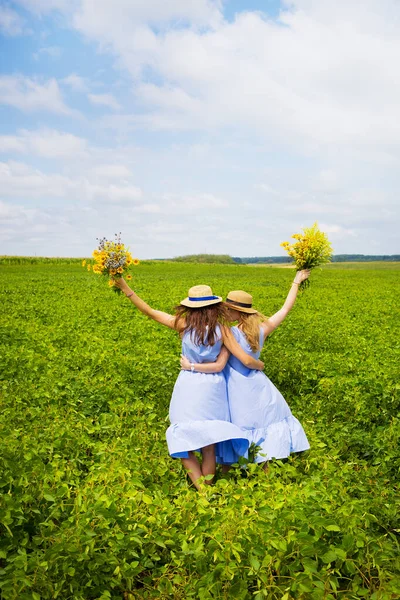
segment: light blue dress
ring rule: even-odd
[[[237,426],[231,423],[227,395],[226,381],[224,373],[207,374],[182,370],[179,375],[175,384],[170,404],[169,415],[171,424],[166,433],[167,442],[170,455],[175,458],[189,458],[189,451],[197,451],[206,446],[216,443],[216,459],[218,463],[227,464],[237,461],[236,457],[245,455],[249,447],[249,438],[247,432],[243,431]],[[217,328],[218,341],[212,346],[195,344],[191,332],[185,332],[182,339],[182,354],[192,362],[198,363],[215,362],[222,348],[221,330]]]
[[[306,450],[310,447],[304,431],[300,423],[292,414],[288,405],[282,395],[263,372],[249,369],[235,357],[231,355],[225,370],[227,380],[228,398],[232,423],[251,433],[250,441],[261,447],[254,462],[263,462],[272,458],[282,459],[288,457],[293,452],[298,452]],[[246,353],[258,359],[264,342],[264,335],[260,326],[260,350],[256,352],[252,351],[244,333],[235,325],[231,330],[236,340]]]

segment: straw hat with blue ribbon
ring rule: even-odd
[[[215,304],[222,302],[222,297],[217,296],[213,295],[212,288],[206,285],[198,285],[189,289],[188,293],[188,297],[181,301],[180,304],[187,307],[194,308],[199,308]]]

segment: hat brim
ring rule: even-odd
[[[188,296],[187,298],[186,298],[180,302],[181,305],[192,308],[199,308],[216,304],[222,302],[222,297],[217,297],[216,299],[203,301],[195,301],[189,300]]]
[[[229,309],[235,310],[241,312],[248,314],[255,314],[259,312],[255,309],[253,308],[249,308],[238,306],[237,306],[231,302],[226,302],[225,300],[225,306]]]

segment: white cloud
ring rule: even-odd
[[[24,25],[22,18],[20,17],[18,13],[7,6],[0,6],[0,33],[11,36],[15,36],[19,35],[23,33]]]
[[[0,136],[0,152],[7,153],[15,153],[30,154],[48,158],[57,159],[69,157],[72,158],[81,158],[87,155],[87,144],[86,140],[69,133],[62,132],[55,130],[44,129],[36,131],[20,130],[17,135],[11,136],[10,135]]]
[[[340,189],[340,182],[339,178],[337,174],[334,170],[330,169],[323,169],[314,179],[312,187],[315,192],[330,193],[337,193]]]
[[[176,214],[180,215],[192,213],[199,213],[213,211],[227,208],[229,205],[228,201],[209,193],[196,193],[183,195],[173,194],[163,194],[161,198],[163,203],[163,211],[169,214]]]
[[[71,8],[72,0],[14,0],[15,3],[21,6],[25,9],[38,15],[47,14],[55,10],[65,11]]]
[[[275,195],[278,193],[271,185],[264,183],[259,183],[261,184],[256,184],[254,185],[255,189],[259,190],[267,194],[271,195]]]
[[[65,84],[71,88],[75,91],[80,92],[86,92],[87,90],[87,86],[86,82],[84,78],[74,73],[71,73],[71,74],[61,80],[61,83]]]
[[[351,238],[358,237],[358,233],[354,229],[350,229],[342,226],[341,225],[325,223],[320,223],[319,226],[321,230],[328,234],[330,239],[334,244],[336,240],[342,240],[350,237]]]
[[[10,105],[24,112],[43,111],[62,115],[77,116],[77,112],[71,109],[65,104],[56,79],[50,79],[41,83],[34,79],[22,75],[12,76],[3,74],[0,78],[0,104]]]
[[[0,163],[0,188],[3,199],[15,198],[30,199],[42,201],[46,199],[62,199],[78,203],[83,206],[88,203],[106,203],[130,205],[138,203],[142,198],[142,189],[130,182],[118,184],[107,182],[98,183],[96,178],[87,176],[81,173],[77,173],[72,176],[68,176],[56,173],[47,174],[26,164],[14,161]]]
[[[221,6],[222,2],[218,0],[170,0],[137,0],[133,2],[125,0],[114,0],[113,4],[107,0],[81,0],[79,8],[75,13],[74,22],[76,27],[85,34],[96,39],[100,39],[105,44],[114,44],[115,39],[120,38],[123,45],[133,33],[133,29],[142,23],[149,23],[156,25],[173,23],[179,26],[189,23],[193,25],[203,26],[215,26],[222,21]]]
[[[126,179],[132,176],[131,170],[127,166],[119,164],[101,164],[94,167],[89,171],[98,178],[111,179]]]
[[[67,216],[59,211],[45,210],[27,207],[22,204],[7,203],[0,200],[0,233],[4,246],[5,252],[29,255],[48,255],[44,250],[37,252],[37,248],[44,248],[50,243],[58,256],[63,255],[68,255],[63,247],[63,243],[70,239],[74,239],[74,232]]]
[[[38,51],[32,55],[36,59],[34,60],[39,60],[42,55],[47,56],[54,59],[61,57],[62,51],[61,47],[57,46],[46,46],[41,48]]]
[[[46,174],[23,163],[12,161],[0,163],[0,187],[2,198],[10,198],[14,197],[39,199],[44,198],[58,198],[65,197],[71,189],[72,183],[70,179],[58,174]]]
[[[8,204],[0,200],[0,223],[9,225],[11,221],[17,223],[23,218],[27,218],[31,220],[34,218],[36,211],[34,210],[29,210],[21,206]]]
[[[2,135],[0,138],[0,153],[23,153],[26,151],[25,146],[23,140],[20,136],[6,135]]]
[[[100,94],[95,94],[89,93],[88,98],[92,104],[97,105],[105,106],[114,110],[119,110],[120,106],[119,104],[113,95],[108,93]]]
[[[91,201],[105,200],[114,203],[135,203],[142,198],[142,190],[138,187],[130,184],[118,185],[114,184],[100,185],[84,179],[82,188],[84,192],[84,197]]]
[[[187,130],[211,130],[228,128],[281,144],[287,143],[308,154],[318,154],[320,147],[341,146],[351,152],[385,151],[389,153],[398,152],[400,145],[400,80],[396,76],[400,53],[400,5],[394,0],[370,0],[366,3],[349,0],[345,10],[339,10],[335,0],[301,0],[290,3],[292,9],[281,13],[281,23],[263,19],[260,14],[249,12],[238,15],[234,24],[222,21],[217,3],[202,3],[204,17],[214,27],[203,30],[167,26],[157,35],[147,26],[153,22],[167,20],[178,10],[182,21],[198,22],[193,11],[194,2],[172,2],[128,3],[118,0],[119,11],[105,0],[83,0],[75,18],[76,27],[118,56],[120,61],[138,82],[134,92],[145,109],[130,120],[134,127]],[[140,80],[144,68],[153,71],[161,82],[157,85]]]
[[[222,18],[221,2],[202,0],[135,0],[68,0],[16,0],[45,24],[40,33],[45,37],[50,25],[60,26],[60,15],[39,18],[55,9],[68,15],[61,25],[70,24],[99,45],[94,71],[87,79],[67,69],[58,81],[21,77],[0,77],[0,100],[28,113],[34,111],[73,116],[62,94],[71,94],[76,102],[85,100],[112,110],[89,110],[84,130],[63,126],[76,134],[54,130],[54,116],[46,129],[46,115],[23,116],[23,129],[0,136],[0,151],[29,162],[31,166],[5,159],[0,165],[0,196],[8,211],[1,236],[18,232],[18,219],[27,224],[29,211],[34,249],[47,248],[47,254],[59,254],[57,248],[65,242],[65,252],[76,255],[91,250],[91,239],[122,229],[128,244],[132,239],[140,256],[168,256],[193,252],[229,252],[234,255],[279,254],[279,243],[292,232],[317,220],[331,235],[337,251],[368,252],[373,245],[380,251],[398,252],[397,201],[400,155],[400,81],[397,74],[400,51],[400,6],[396,0],[349,0],[342,11],[334,0],[292,0],[278,22],[247,9],[231,23]],[[119,81],[106,89],[103,82],[114,81],[117,73]],[[124,114],[120,106],[132,106],[131,112]],[[132,101],[126,95],[131,85]]]
[[[158,214],[162,212],[162,208],[160,204],[156,204],[152,203],[154,204],[145,204],[135,207],[135,214],[139,213],[150,214]]]

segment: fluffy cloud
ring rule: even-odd
[[[0,200],[0,234],[7,253],[14,253],[18,248],[18,253],[28,255],[35,254],[46,255],[46,247],[51,244],[58,256],[66,255],[62,246],[64,242],[70,246],[69,239],[79,245],[79,237],[74,230],[73,224],[68,215],[65,211],[46,210],[34,208],[28,208],[21,204],[7,203]]]
[[[42,55],[55,59],[59,58],[61,56],[62,52],[61,48],[58,46],[45,46],[41,48],[33,55],[36,60],[39,60]]]
[[[24,31],[23,21],[16,11],[7,6],[0,6],[0,33],[11,36],[15,36],[20,34]]]
[[[0,165],[3,231],[16,233],[19,221],[38,228],[33,237],[38,253],[47,234],[54,243],[69,242],[73,255],[90,251],[92,238],[124,228],[124,238],[135,241],[135,251],[142,256],[168,256],[190,252],[229,252],[234,255],[278,254],[281,239],[317,219],[333,240],[338,252],[345,252],[398,251],[396,220],[400,154],[400,86],[396,75],[400,54],[400,6],[396,0],[350,0],[342,11],[334,0],[287,0],[277,20],[251,10],[238,14],[232,23],[223,18],[224,3],[210,0],[165,1],[89,0],[17,0],[21,6],[40,15],[61,9],[67,17],[62,24],[73,27],[97,45],[96,71],[85,79],[74,64],[62,72],[59,80],[20,76],[0,77],[0,101],[29,113],[40,111],[67,116],[75,116],[65,99],[70,94],[84,112],[89,103],[108,108],[101,118],[98,110],[89,110],[82,132],[71,119],[70,133],[54,130],[54,115],[50,127],[37,129],[36,115],[23,114],[23,129],[0,136],[0,151],[8,154]],[[19,157],[31,165],[11,160]]]
[[[124,46],[132,33],[132,28],[148,22],[153,25],[174,24],[181,26],[187,24],[197,25],[201,27],[213,25],[215,26],[222,21],[221,6],[223,2],[216,0],[169,0],[138,0],[131,2],[124,0],[115,0],[112,4],[106,0],[81,0],[80,5],[74,16],[74,21],[76,28],[88,35],[105,43],[113,44],[118,37]]]
[[[95,105],[105,106],[114,110],[120,110],[120,105],[112,94],[107,93],[99,94],[95,94],[89,93],[88,98],[91,103]]]
[[[163,211],[169,214],[178,214],[182,215],[194,213],[202,213],[205,211],[216,211],[227,208],[229,205],[228,201],[209,193],[195,193],[182,195],[174,194],[163,194],[161,198],[163,205]]]
[[[35,131],[21,130],[15,136],[8,135],[0,136],[0,152],[7,153],[13,153],[32,154],[43,157],[55,159],[70,157],[81,158],[87,155],[87,143],[84,139],[71,134],[54,130],[43,130]]]
[[[75,91],[80,92],[86,92],[87,90],[87,85],[85,79],[81,77],[74,73],[71,73],[71,74],[61,80],[61,84],[62,83],[66,85]]]
[[[90,169],[90,173],[96,177],[102,179],[117,179],[122,180],[129,178],[132,174],[129,168],[122,164],[103,164],[94,166]]]
[[[286,140],[307,152],[317,153],[321,146],[339,145],[357,151],[379,146],[389,152],[397,151],[400,143],[400,122],[398,118],[400,87],[396,73],[400,52],[400,6],[393,0],[370,0],[366,3],[350,0],[345,10],[339,10],[335,1],[298,0],[288,3],[288,10],[281,12],[280,22],[265,19],[259,14],[250,12],[239,15],[232,24],[221,19],[218,4],[200,3],[209,28],[202,30],[169,27],[156,34],[149,26],[152,22],[170,19],[178,7],[181,19],[195,24],[199,22],[193,10],[193,3],[128,3],[118,0],[119,11],[105,0],[83,1],[75,17],[75,25],[84,33],[112,50],[136,80],[148,69],[162,82],[155,84],[144,82],[135,86],[135,92],[144,109],[140,117],[133,120],[134,126],[167,129],[198,129],[233,128],[239,131],[246,131],[276,143]]]
[[[128,181],[122,183],[106,182],[100,182],[94,177],[89,177],[84,174],[77,174],[73,176],[68,176],[56,173],[48,174],[23,163],[12,161],[0,163],[0,188],[3,199],[17,198],[38,200],[42,203],[44,199],[56,200],[63,199],[72,200],[83,206],[87,203],[134,204],[142,198],[142,189]]]
[[[11,223],[16,224],[22,219],[27,219],[31,220],[34,218],[36,211],[34,210],[28,210],[21,206],[8,204],[4,202],[0,201],[0,224],[7,224]]]
[[[76,111],[72,110],[65,104],[56,79],[50,79],[42,83],[32,78],[20,75],[15,76],[4,75],[0,77],[0,104],[12,106],[24,112],[46,111],[47,112],[70,116],[77,116]]]
[[[66,11],[69,9],[72,3],[71,0],[14,0],[15,3],[19,5],[25,9],[38,15],[48,14],[55,10]]]

